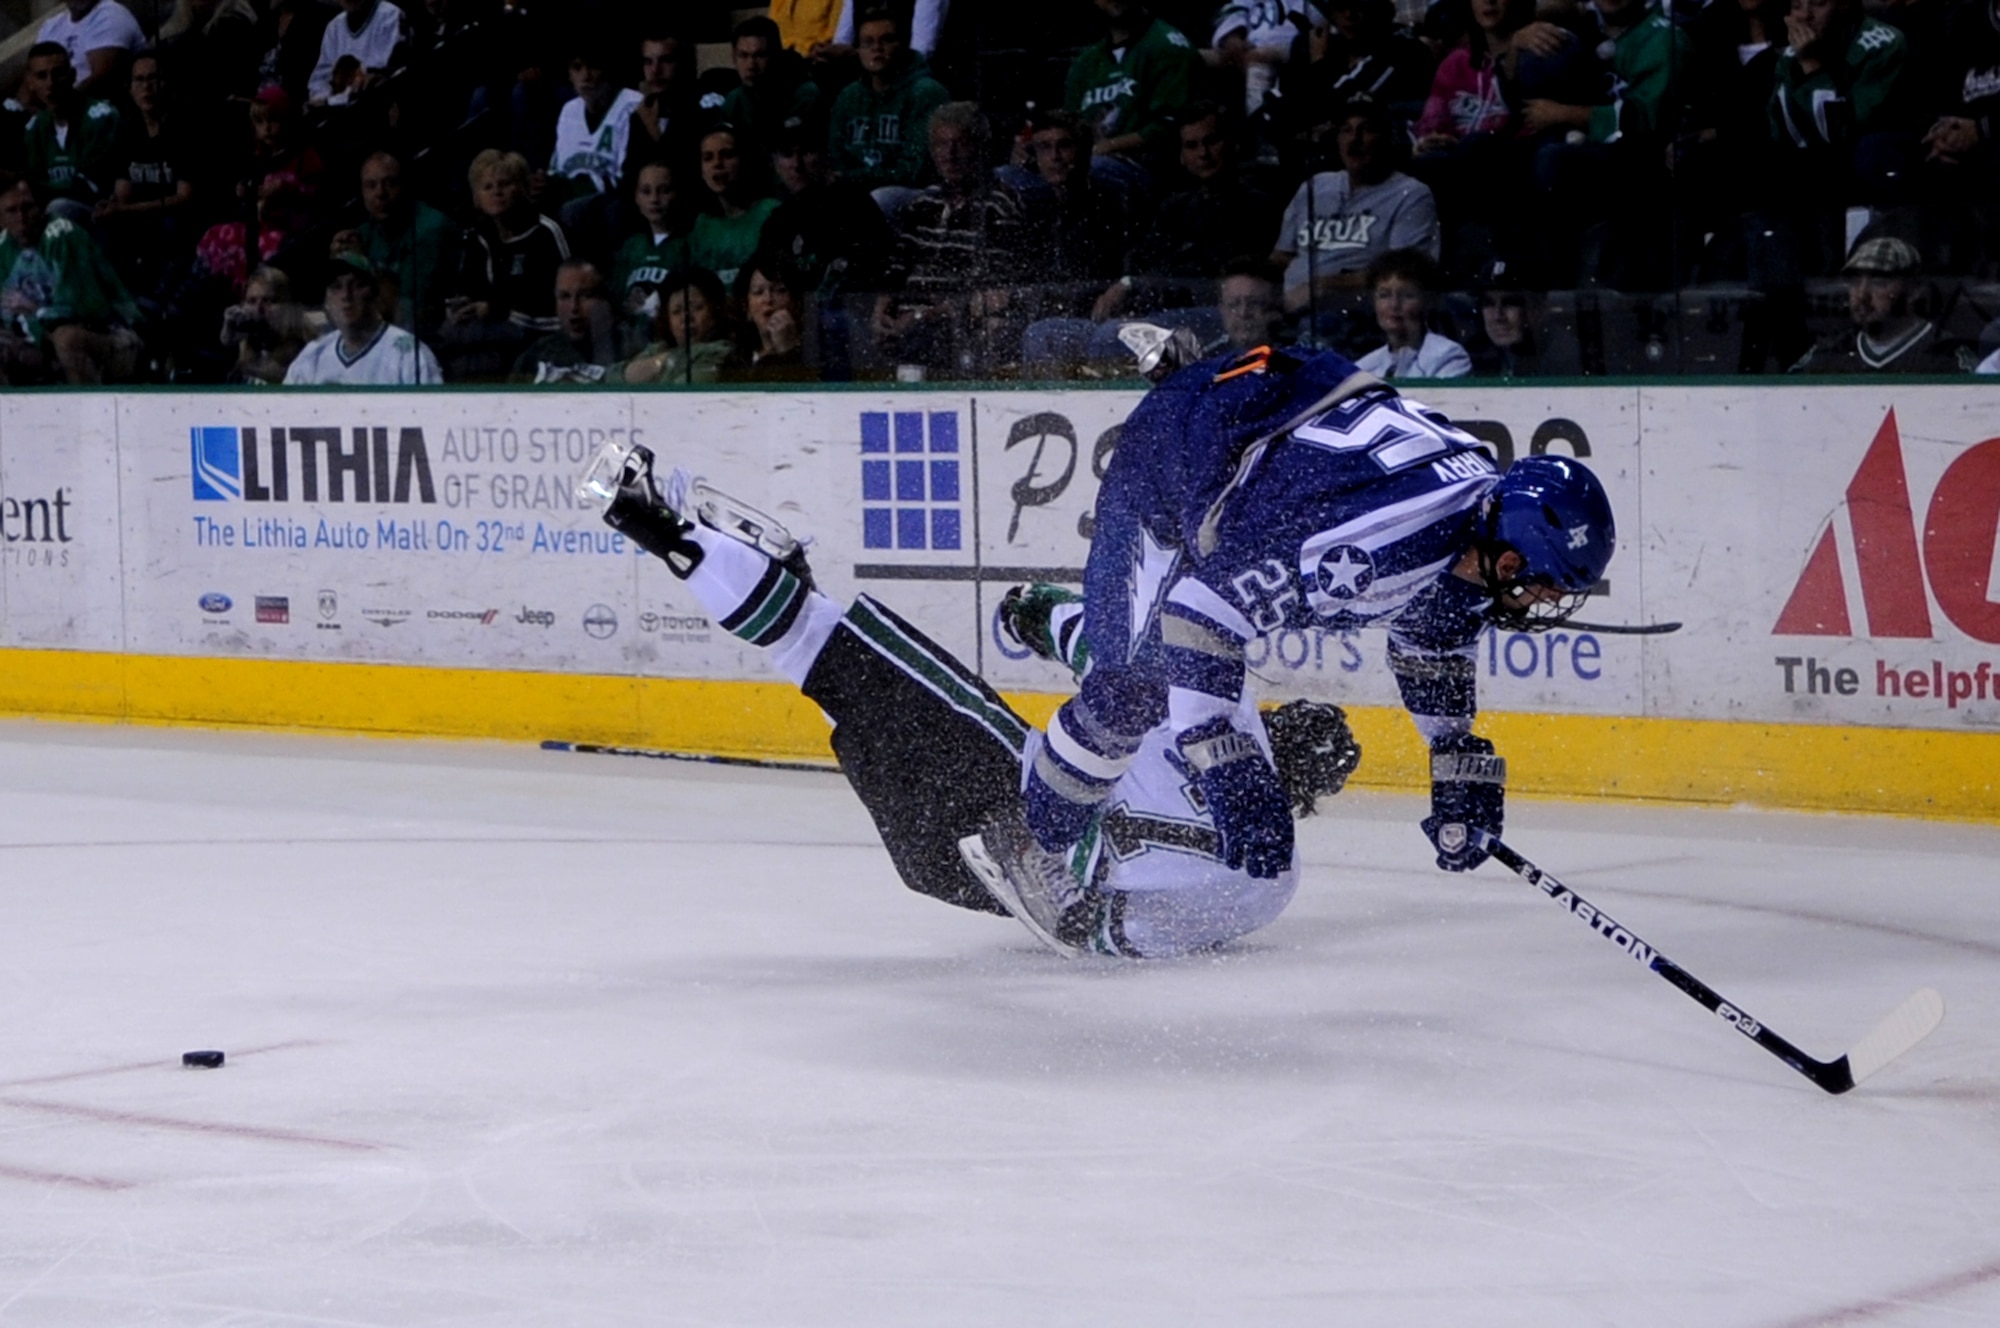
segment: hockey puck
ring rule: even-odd
[[[219,1050],[196,1050],[185,1052],[182,1057],[182,1063],[184,1067],[212,1069],[221,1067],[224,1063],[225,1053]]]

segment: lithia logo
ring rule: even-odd
[[[298,500],[308,502],[436,503],[437,499],[423,430],[413,426],[400,428],[392,446],[390,429],[355,427],[345,432],[339,427],[275,427],[261,432],[256,427],[200,426],[190,429],[193,497],[199,502],[292,502],[295,480]]]
[[[524,605],[515,617],[515,622],[525,625],[547,628],[554,626],[556,618],[554,611],[532,609]]]

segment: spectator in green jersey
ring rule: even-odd
[[[689,253],[690,207],[684,204],[676,184],[677,168],[666,160],[651,160],[638,167],[634,183],[634,206],[640,220],[640,230],[625,240],[615,259],[612,290],[632,353],[645,344],[658,312],[660,290],[671,276],[693,265]]]
[[[89,98],[78,91],[69,52],[57,42],[41,42],[31,48],[24,80],[40,88],[47,105],[26,126],[26,173],[54,215],[87,224],[97,203],[110,197],[112,182],[118,168],[119,114],[108,101]]]
[[[886,187],[914,189],[928,161],[928,125],[932,113],[951,99],[946,89],[929,75],[925,58],[907,49],[899,20],[889,9],[873,9],[864,14],[856,25],[856,45],[863,76],[843,90],[833,103],[828,144],[829,165],[837,176],[872,190]]]
[[[1066,108],[1086,119],[1095,135],[1093,172],[1129,189],[1149,187],[1152,173],[1170,170],[1177,147],[1173,117],[1192,97],[1201,62],[1185,35],[1153,16],[1142,0],[1093,0],[1108,30],[1104,39],[1078,54],[1068,73],[1066,91]]]
[[[778,205],[776,199],[760,195],[750,183],[748,166],[743,155],[743,137],[732,125],[722,124],[710,130],[700,141],[700,165],[703,193],[702,208],[690,231],[690,250],[693,263],[712,272],[726,285],[734,282],[742,266],[758,248],[762,226]]]
[[[130,381],[138,364],[143,344],[134,329],[140,310],[86,228],[68,220],[48,216],[28,179],[0,170],[0,369],[10,382],[37,382],[55,374],[72,384]]]

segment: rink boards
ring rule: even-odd
[[[1095,487],[1137,393],[990,388],[732,393],[433,392],[13,394],[0,401],[0,646],[7,650],[0,709],[129,720],[590,741],[746,755],[825,757],[824,722],[746,647],[711,623],[677,581],[576,505],[574,480],[605,441],[639,440],[814,537],[812,564],[830,594],[872,593],[909,616],[1040,718],[1067,684],[1056,669],[1005,647],[992,616],[1004,586],[1023,578],[1074,579],[1085,557]],[[1478,647],[1485,728],[1510,756],[1521,790],[2000,818],[1993,735],[2000,726],[2000,397],[1986,385],[1443,387],[1416,392],[1510,456],[1549,450],[1586,457],[1612,491],[1621,547],[1586,622],[1683,624],[1658,637],[1570,629],[1538,637],[1490,633]],[[1422,753],[1397,708],[1379,634],[1312,630],[1263,638],[1251,659],[1269,694],[1325,696],[1351,708],[1368,750],[1359,781],[1413,785]]]

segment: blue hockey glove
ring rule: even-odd
[[[1495,756],[1492,742],[1468,733],[1448,736],[1432,746],[1432,815],[1420,825],[1437,850],[1437,866],[1444,871],[1471,871],[1490,856],[1478,831],[1497,838],[1503,829],[1506,770],[1505,759]]]
[[[1288,798],[1277,774],[1254,739],[1218,717],[1185,732],[1178,739],[1178,747],[1205,802],[1219,839],[1219,855],[1225,865],[1261,879],[1275,878],[1292,864],[1295,829]]]

